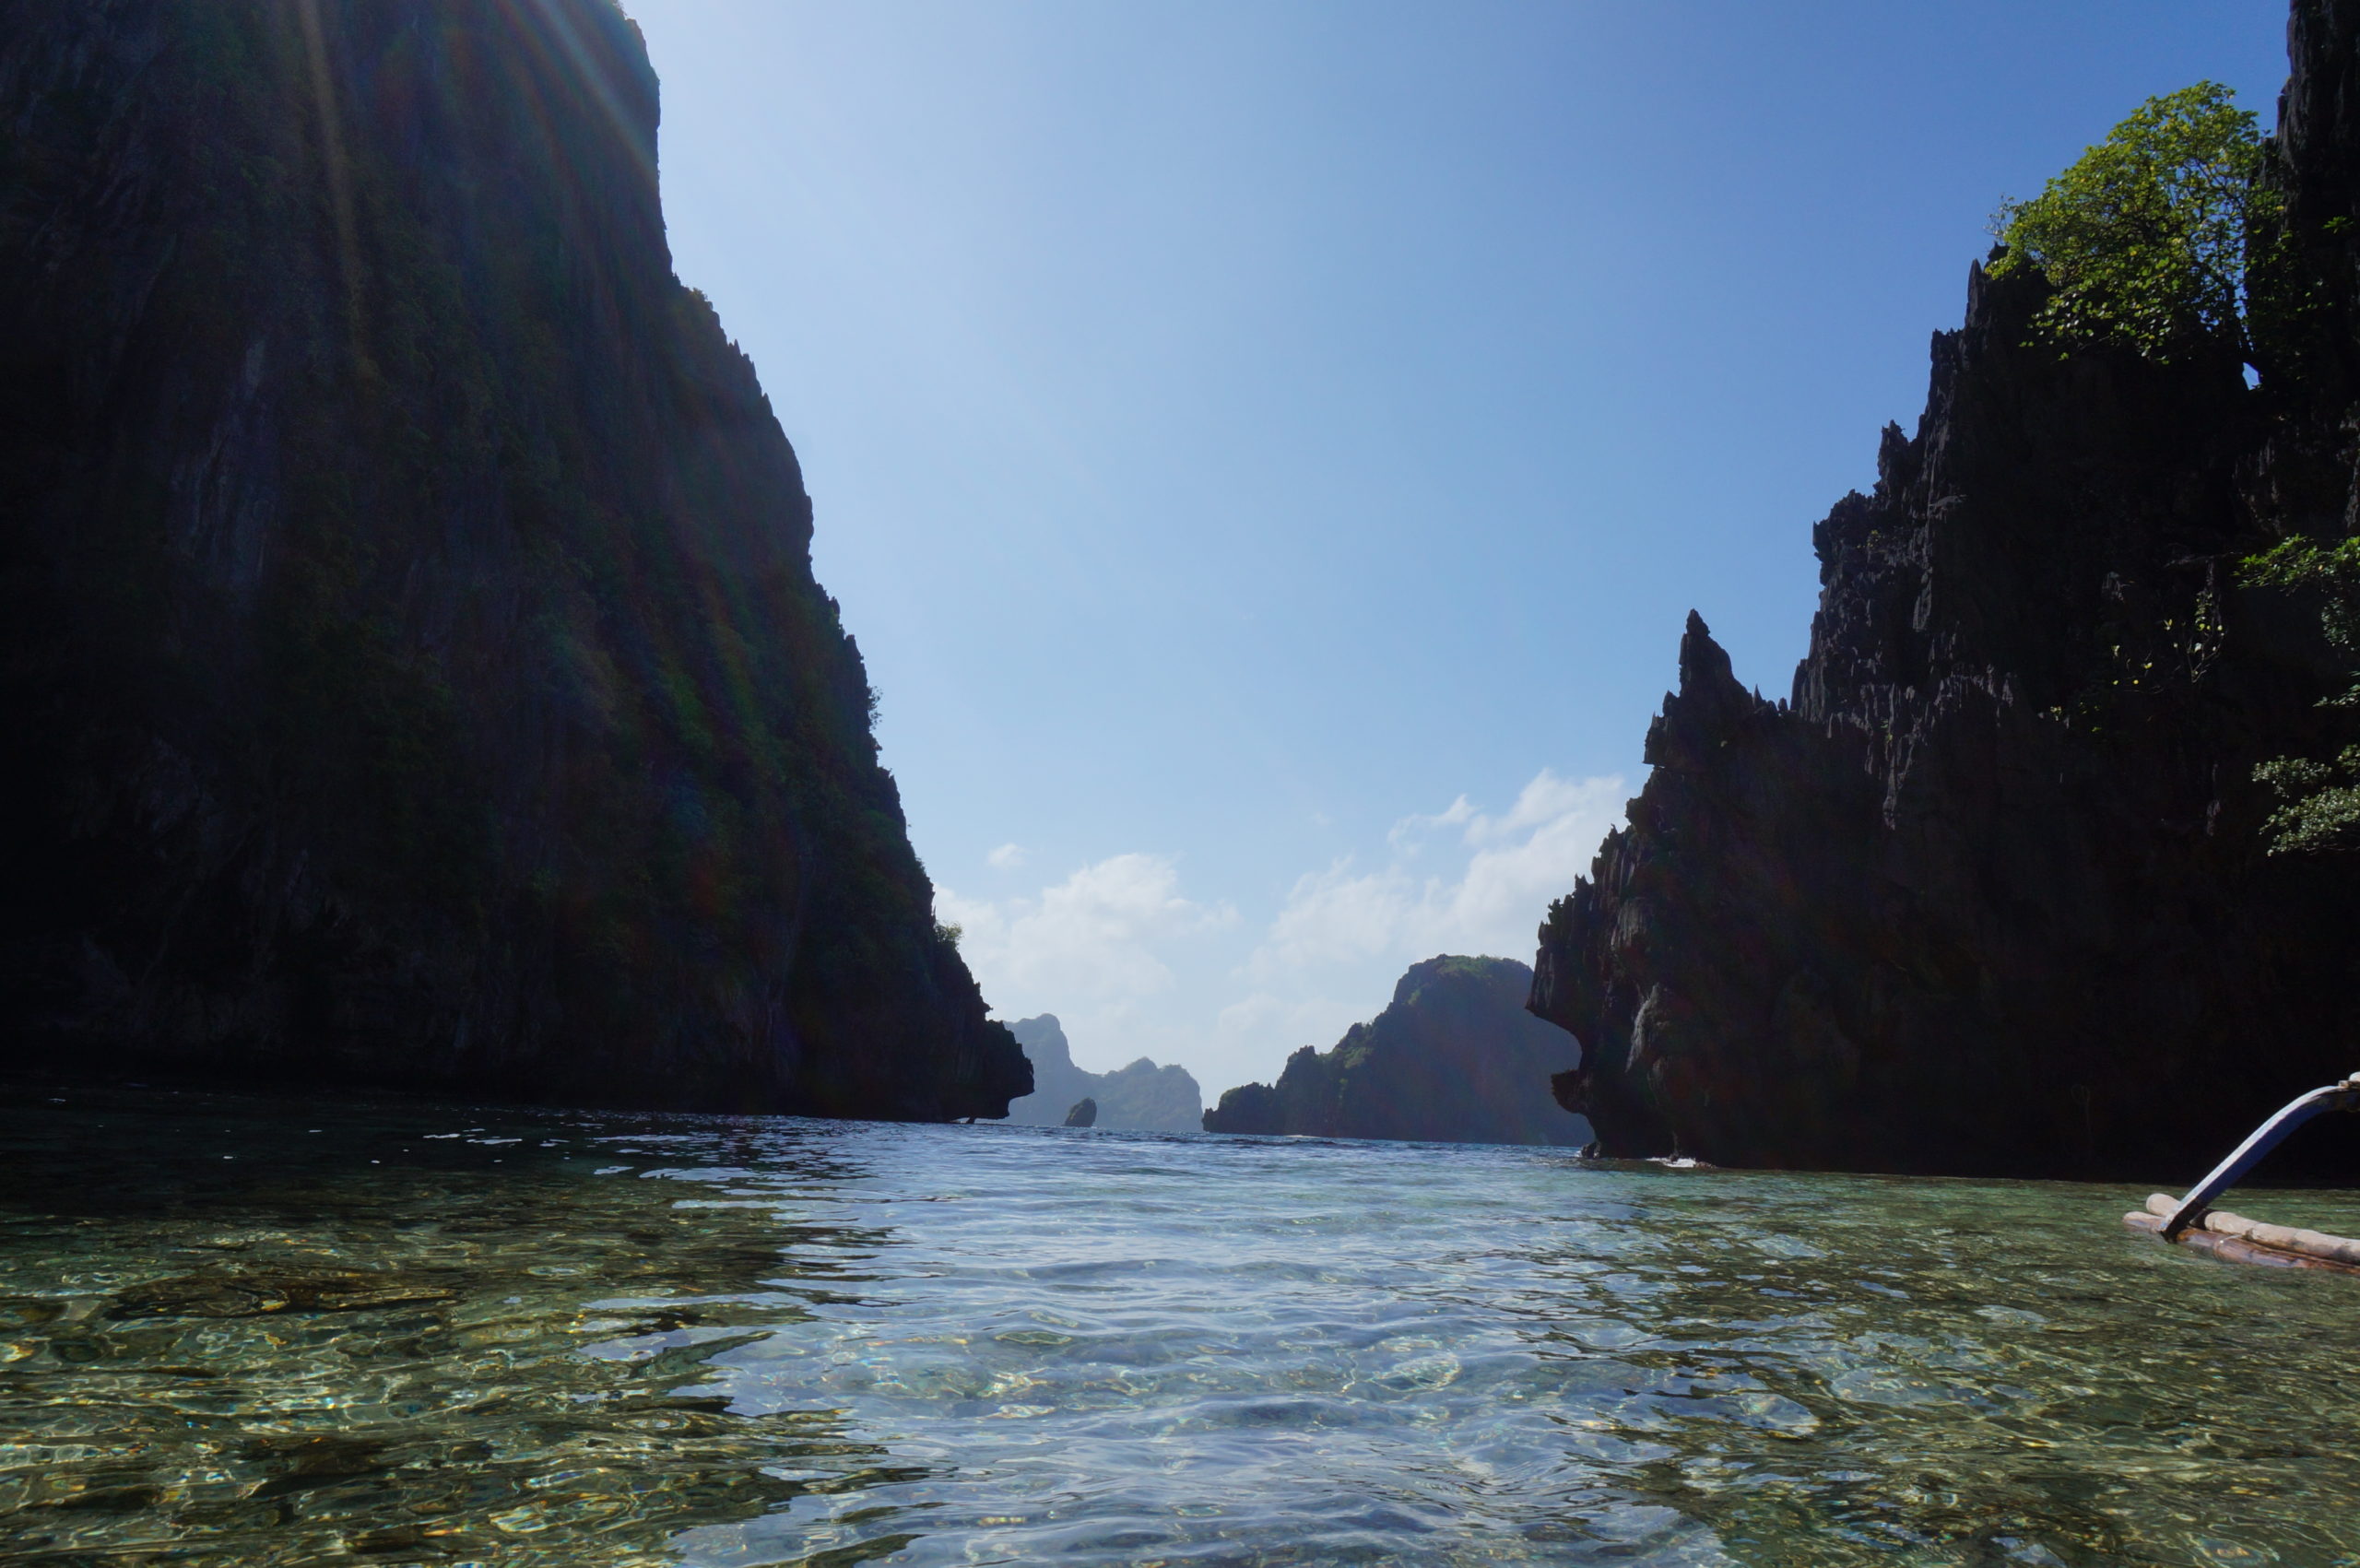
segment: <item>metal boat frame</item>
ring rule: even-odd
[[[2145,1209],[2125,1215],[2125,1223],[2158,1233],[2165,1242],[2183,1242],[2238,1261],[2326,1268],[2360,1273],[2360,1241],[2260,1222],[2212,1208],[2215,1200],[2254,1170],[2286,1137],[2317,1115],[2333,1110],[2360,1111],[2360,1072],[2343,1080],[2302,1095],[2271,1116],[2184,1197],[2176,1200],[2164,1193],[2152,1196]]]

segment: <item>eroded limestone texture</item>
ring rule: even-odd
[[[2290,244],[2256,323],[2261,383],[2249,390],[2233,351],[2166,364],[2033,342],[2040,279],[1971,277],[1965,325],[1934,337],[1930,396],[1915,435],[1885,430],[1872,494],[1847,496],[1813,531],[1823,588],[1808,653],[1784,701],[1746,690],[1701,619],[1692,616],[1679,651],[1679,684],[1647,737],[1651,774],[1621,830],[1542,927],[1531,1008],[1580,1037],[1586,1060],[1556,1081],[1559,1102],[1591,1117],[1611,1154],[1683,1153],[1723,1163],[1954,1173],[2193,1175],[2286,1098],[2353,1069],[2360,977],[2360,883],[2347,862],[2267,854],[2255,764],[2276,755],[2330,755],[2360,736],[2360,713],[2319,705],[2349,680],[2310,603],[2237,586],[2237,561],[2295,532],[2341,537],[2360,515],[2355,471],[2360,79],[2354,5],[2302,0],[2272,177],[2290,194]],[[2360,1136],[2327,1125],[2287,1154],[2315,1169],[2360,1170]]]
[[[212,6],[163,0],[23,0],[0,35],[0,705],[9,730],[0,836],[0,1065],[374,1085],[628,1103],[925,1117],[1000,1114],[1030,1076],[934,917],[891,775],[878,764],[862,659],[809,569],[810,501],[754,373],[704,300],[673,277],[655,183],[657,85],[636,31],[609,0],[330,0]]]

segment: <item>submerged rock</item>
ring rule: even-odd
[[[609,0],[329,0],[292,6],[25,0],[0,34],[0,97],[12,171],[0,187],[0,704],[10,739],[0,860],[0,1066],[356,1084],[634,1104],[905,1117],[997,1115],[1030,1082],[942,927],[870,731],[873,697],[857,648],[810,572],[811,502],[751,365],[671,267],[655,179],[657,84],[636,30]]]
[[[2288,266],[2310,269],[2296,309],[2257,334],[2283,346],[2249,389],[2233,347],[2159,364],[2112,349],[2063,352],[2033,325],[2046,286],[2036,274],[1970,278],[1965,325],[1934,337],[1929,397],[1914,436],[1886,428],[1872,494],[1846,496],[1812,532],[1823,585],[1808,653],[1784,701],[1746,690],[1702,619],[1692,614],[1679,649],[1679,681],[1646,742],[1652,772],[1628,819],[1541,929],[1531,1008],[1580,1038],[1585,1059],[1555,1082],[1558,1102],[1590,1117],[1610,1155],[1694,1155],[1723,1164],[2090,1176],[2201,1170],[2291,1095],[2348,1073],[2360,1008],[2360,885],[2344,864],[2268,853],[2256,764],[2278,755],[2327,756],[2360,737],[2353,711],[2322,706],[2348,679],[2309,607],[2238,584],[2238,561],[2292,533],[2341,536],[2359,512],[2355,195],[2360,196],[2360,6],[2301,0],[2273,180],[2290,195]],[[2360,1143],[2326,1135],[2287,1151],[2296,1163],[2360,1171]]]
[[[117,1319],[160,1317],[242,1317],[286,1312],[345,1312],[450,1302],[460,1293],[454,1283],[428,1277],[347,1269],[323,1272],[271,1271],[176,1277],[126,1289],[116,1296],[106,1315]]]
[[[1202,1120],[1210,1132],[1519,1144],[1583,1145],[1592,1137],[1583,1119],[1551,1107],[1541,1091],[1552,1072],[1578,1056],[1574,1040],[1524,1010],[1532,971],[1513,960],[1442,956],[1412,966],[1398,983],[1392,1004],[1373,1021],[1355,1025],[1326,1054],[1306,1045],[1291,1055],[1276,1087],[1254,1082],[1227,1091]]]

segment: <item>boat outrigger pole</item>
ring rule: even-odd
[[[2360,1111],[2360,1073],[2355,1073],[2341,1082],[2313,1091],[2295,1100],[2268,1119],[2195,1187],[2165,1218],[2159,1232],[2165,1241],[2177,1241],[2186,1230],[2201,1221],[2215,1199],[2256,1168],[2264,1157],[2297,1127],[2319,1114],[2331,1110]]]

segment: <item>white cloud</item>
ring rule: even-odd
[[[1362,871],[1349,855],[1298,879],[1246,969],[1256,979],[1389,957],[1410,961],[1447,951],[1529,959],[1546,905],[1570,890],[1575,876],[1587,871],[1601,838],[1621,816],[1622,782],[1619,776],[1570,781],[1543,769],[1501,816],[1481,811],[1462,795],[1444,812],[1403,818],[1387,835],[1394,858],[1382,867]],[[1414,875],[1404,863],[1418,855],[1428,836],[1453,827],[1469,855],[1458,876]]]
[[[1446,951],[1532,959],[1537,927],[1550,901],[1567,893],[1623,808],[1622,778],[1568,779],[1544,770],[1496,813],[1458,796],[1442,810],[1402,817],[1381,840],[1298,878],[1263,919],[1241,921],[1230,902],[1187,897],[1174,856],[1130,853],[1093,863],[1030,895],[988,901],[938,888],[938,917],[963,926],[962,952],[998,1017],[1056,1012],[1082,1066],[1104,1071],[1143,1055],[1188,1066],[1209,1099],[1247,1079],[1271,1079],[1293,1047],[1332,1045],[1351,1023],[1375,1016],[1409,964]]]
[[[1411,815],[1395,823],[1388,833],[1388,843],[1397,849],[1406,849],[1414,854],[1417,834],[1438,828],[1467,823],[1476,816],[1476,811],[1467,796],[1462,794],[1442,813],[1432,815]]]
[[[1575,877],[1587,872],[1605,834],[1621,820],[1625,804],[1621,777],[1566,781],[1545,770],[1527,785],[1504,819],[1471,818],[1465,842],[1476,850],[1452,898],[1445,931],[1464,940],[1494,944],[1480,950],[1506,950],[1506,955],[1528,959],[1537,943],[1537,929],[1551,902],[1571,891]]]
[[[1214,1021],[1219,1037],[1231,1051],[1268,1042],[1280,1051],[1309,1043],[1323,1049],[1336,1042],[1354,1022],[1366,1020],[1389,999],[1390,982],[1384,997],[1374,999],[1366,996],[1339,998],[1323,994],[1286,997],[1258,990],[1221,1008]]]
[[[1395,947],[1424,892],[1398,867],[1365,875],[1353,875],[1354,858],[1347,855],[1322,872],[1306,874],[1298,879],[1248,967],[1254,971],[1300,969],[1320,964],[1348,962],[1380,955]]]
[[[1517,801],[1505,817],[1494,819],[1472,811],[1431,819],[1437,822],[1464,820],[1468,825],[1467,843],[1474,844],[1500,842],[1528,829],[1555,829],[1600,807],[1612,808],[1618,817],[1623,781],[1618,776],[1575,781],[1562,778],[1545,768],[1520,792]],[[1467,803],[1462,796],[1454,811]]]
[[[985,858],[987,866],[997,870],[1011,870],[1021,867],[1028,857],[1027,853],[1020,844],[1011,842],[1001,845],[989,852]]]
[[[1155,949],[1166,943],[1232,923],[1236,915],[1227,904],[1207,906],[1179,896],[1176,865],[1170,856],[1128,853],[1084,867],[1035,897],[993,902],[964,898],[950,889],[937,888],[938,917],[962,926],[962,952],[987,995],[1004,1012],[1085,1001],[1102,1004],[1149,996],[1171,987],[1174,974]]]

